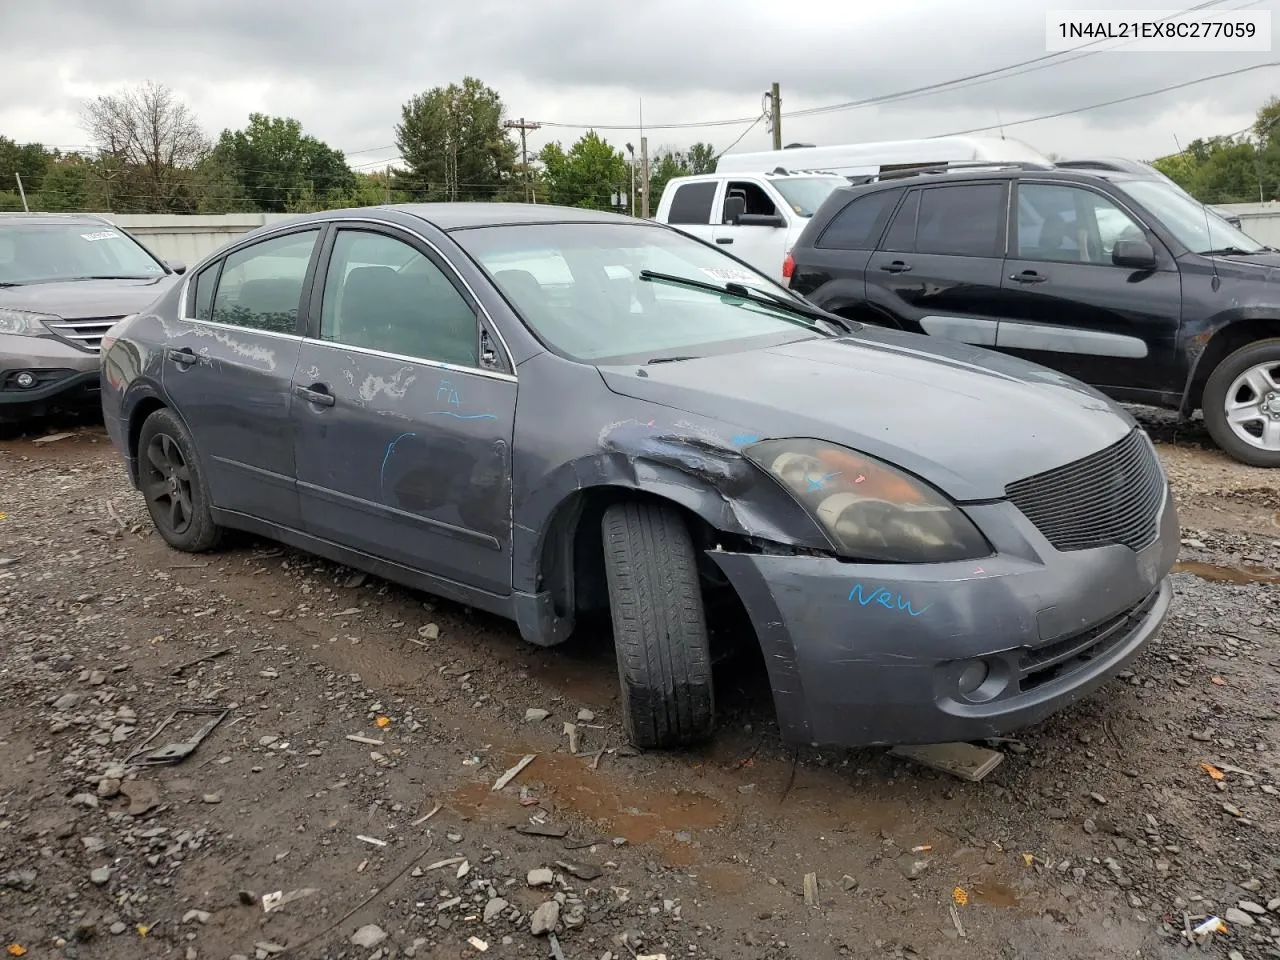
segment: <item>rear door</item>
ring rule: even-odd
[[[1084,184],[1019,181],[1011,226],[1014,236],[1004,278],[1007,317],[999,329],[997,348],[1038,362],[1101,388],[1158,391],[1181,379],[1176,364],[1176,345],[1181,313],[1181,284],[1176,262],[1157,237],[1137,217],[1102,192]],[[1157,256],[1156,270],[1137,270],[1112,264],[1112,252],[1117,240],[1148,240]]]
[[[183,313],[166,344],[161,386],[192,433],[215,506],[295,529],[301,526],[294,471],[291,413],[291,384],[301,345],[299,316],[313,271],[323,225],[311,224],[241,247],[203,269],[191,282]]]
[[[516,398],[516,376],[469,290],[437,250],[417,236],[384,224],[338,223],[317,268],[324,290],[312,299],[308,338],[303,344],[294,382],[294,419],[298,486],[305,530],[311,534],[382,559],[504,596],[511,588],[511,445]]]
[[[909,188],[876,252],[868,260],[865,295],[871,304],[895,318],[904,329],[986,346],[995,346],[997,325],[1002,312],[1001,296],[1008,201],[1008,182],[1002,179]]]
[[[776,194],[759,181],[749,178],[726,181],[717,201],[717,221],[712,234],[715,243],[733,255],[780,282],[785,282],[782,271],[790,229],[790,211],[780,206]],[[782,225],[746,224],[730,222],[726,206],[731,197],[742,197],[746,214],[781,217]]]
[[[809,246],[800,246],[794,252],[796,263],[790,286],[825,309],[839,311],[863,306],[867,295],[866,272],[869,263],[887,224],[904,192],[902,188],[872,191],[855,197],[836,213]]]

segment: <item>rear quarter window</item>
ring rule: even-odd
[[[681,184],[673,196],[667,219],[668,224],[695,224],[706,225],[710,223],[713,203],[718,184],[714,181]]]
[[[836,213],[815,244],[817,248],[844,250],[873,250],[903,191],[899,189],[872,192],[855,198]]]

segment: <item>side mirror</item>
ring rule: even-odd
[[[1154,269],[1156,265],[1155,253],[1150,243],[1145,240],[1118,240],[1113,247],[1112,260],[1114,265],[1138,269]]]
[[[784,217],[780,214],[744,214],[739,217],[737,223],[741,226],[758,226],[782,228],[787,225]]]
[[[167,259],[163,261],[167,267],[175,274],[179,275],[184,274],[187,268],[185,263],[180,260],[174,259]]]
[[[746,203],[745,197],[738,195],[731,195],[726,198],[724,205],[724,222],[735,225],[739,224],[740,219],[745,215]]]

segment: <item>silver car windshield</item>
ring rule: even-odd
[[[1207,253],[1211,251],[1236,251],[1244,253],[1254,253],[1266,250],[1265,246],[1233,226],[1192,198],[1178,187],[1156,179],[1135,180],[1115,180],[1116,186],[1151,211],[1172,234],[1188,249],[1197,253]]]
[[[555,223],[499,226],[454,231],[453,238],[479,262],[541,340],[561,354],[577,360],[597,363],[670,354],[693,355],[828,335],[812,317],[719,290],[727,283],[737,283],[768,296],[797,302],[783,287],[716,249],[669,228],[625,223]]]
[[[0,284],[21,285],[79,279],[110,278],[152,278],[166,273],[160,263],[130,237],[106,223],[9,223],[0,223]]]

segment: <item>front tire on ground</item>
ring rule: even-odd
[[[214,523],[210,510],[211,502],[189,431],[171,410],[164,408],[154,411],[143,423],[137,449],[140,486],[153,522],[163,539],[173,548],[187,552],[201,552],[214,548],[220,540],[223,530]]]
[[[1206,384],[1201,404],[1207,429],[1214,441],[1230,456],[1247,464],[1262,467],[1280,467],[1280,337],[1253,342],[1235,351],[1223,359],[1212,372]]]
[[[644,748],[663,748],[689,745],[708,739],[714,727],[714,699],[709,642],[693,543],[688,528],[674,507],[630,501],[609,507],[602,520],[605,561],[625,726],[634,745]]]

